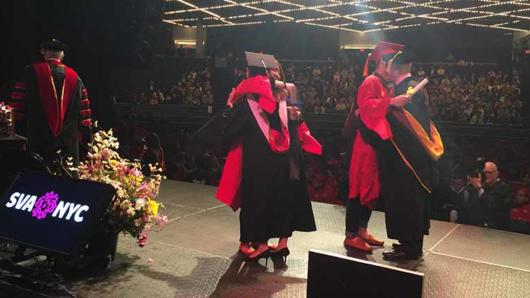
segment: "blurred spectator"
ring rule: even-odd
[[[510,211],[510,230],[521,233],[530,234],[530,191],[528,187],[523,186],[519,187],[515,194],[513,203],[513,207]]]
[[[143,156],[142,161],[143,170],[144,174],[149,174],[149,165],[156,165],[164,170],[165,170],[164,152],[161,146],[159,136],[155,133],[148,133],[145,137],[145,152]]]

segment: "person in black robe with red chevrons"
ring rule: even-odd
[[[215,197],[235,210],[240,209],[240,251],[251,261],[276,255],[286,257],[289,253],[287,246],[287,239],[292,236],[293,231],[304,231],[308,232],[316,230],[315,222],[304,176],[301,149],[316,154],[321,153],[321,146],[311,136],[305,124],[298,119],[289,119],[286,101],[274,96],[272,88],[277,83],[268,71],[278,66],[272,56],[247,52],[248,67],[246,80],[242,81],[231,93],[228,104],[231,107],[213,118],[192,136],[191,141],[207,144],[224,144],[230,147],[217,193]],[[270,249],[267,242],[272,238],[280,238],[277,249]],[[251,243],[255,248],[250,247]]]
[[[388,260],[418,259],[422,256],[423,240],[424,234],[428,234],[429,225],[428,202],[432,187],[432,178],[434,162],[442,156],[444,149],[440,136],[430,117],[427,94],[424,88],[412,95],[412,90],[418,83],[411,76],[412,55],[408,52],[398,52],[390,62],[389,73],[395,85],[394,93],[399,94],[409,94],[411,97],[408,103],[402,108],[391,107],[386,115],[392,131],[392,136],[390,140],[378,142],[376,149],[379,160],[381,184],[381,195],[384,200],[386,225],[388,238],[397,239],[400,243],[394,243],[392,251],[383,252],[384,258]]]
[[[61,62],[67,46],[55,39],[40,45],[44,61],[34,63],[26,67],[22,80],[17,82],[8,103],[14,108],[17,133],[28,137],[29,150],[40,155],[49,166],[59,159],[59,153],[62,158],[72,157],[75,162],[79,161],[79,134],[87,141],[90,136],[91,118],[90,100],[81,79],[75,71]]]

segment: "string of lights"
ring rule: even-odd
[[[188,0],[167,0],[164,22],[177,26],[195,27],[199,24],[206,27],[218,27],[239,26],[271,23],[286,23],[290,22],[339,30],[357,32],[371,32],[383,30],[391,30],[446,23],[515,31],[530,32],[530,2],[525,0],[513,1],[483,0],[462,1],[452,0],[436,0],[425,2],[420,2],[409,0],[363,0],[349,1],[333,0],[313,2],[306,1],[268,0],[255,1],[243,0],[235,0],[211,1],[212,4],[199,6],[198,1]]]

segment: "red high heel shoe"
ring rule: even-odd
[[[240,253],[245,256],[248,256],[254,253],[255,251],[255,250],[252,246],[241,243],[239,247],[239,253]]]
[[[286,262],[287,256],[291,255],[290,254],[290,251],[288,247],[284,247],[284,248],[277,250],[271,250],[271,258],[276,259],[280,258],[284,261],[282,262]]]
[[[245,261],[250,262],[257,262],[261,259],[264,258],[266,262],[265,265],[266,266],[267,266],[269,257],[271,257],[271,253],[270,250],[265,250],[259,254],[253,257],[252,257],[249,255],[245,257]]]

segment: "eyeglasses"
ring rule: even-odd
[[[485,174],[492,174],[498,172],[496,171],[484,171]]]

